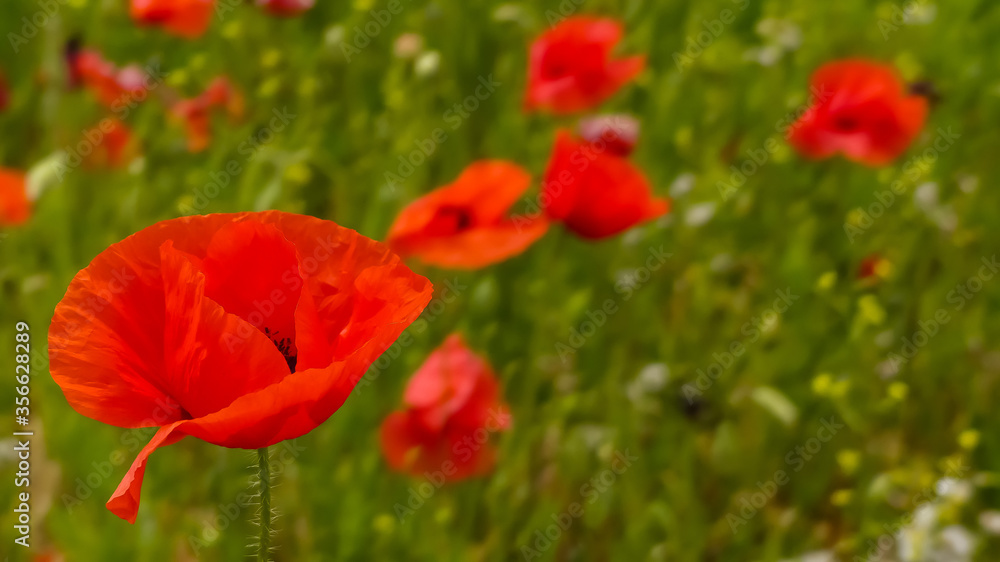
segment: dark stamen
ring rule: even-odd
[[[278,338],[278,330],[272,333],[266,326],[263,331],[271,340],[284,357],[288,365],[291,372],[295,371],[297,360],[297,355],[293,349],[293,343],[291,338]]]

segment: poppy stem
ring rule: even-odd
[[[267,562],[270,548],[271,532],[271,501],[270,494],[271,490],[269,456],[267,447],[257,449],[258,463],[258,474],[260,501],[260,531],[257,558],[259,562]]]

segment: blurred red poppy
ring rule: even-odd
[[[186,38],[195,38],[203,34],[207,29],[213,14],[214,6],[213,0],[131,0],[131,16],[137,24],[161,26],[170,33]]]
[[[453,334],[431,354],[410,380],[404,393],[404,410],[391,413],[382,424],[380,435],[383,452],[390,466],[397,471],[418,475],[428,472],[440,472],[454,481],[488,472],[495,463],[495,449],[490,440],[491,434],[508,429],[510,422],[509,408],[502,401],[496,377],[489,365],[469,349],[459,335]]]
[[[91,91],[103,105],[112,109],[117,109],[145,99],[147,94],[145,83],[146,75],[138,65],[130,65],[120,70],[112,63],[104,59],[100,53],[91,49],[72,50],[67,54],[70,74],[70,84],[75,85],[81,84]]]
[[[543,109],[560,114],[576,112],[593,108],[611,96],[643,70],[645,63],[645,56],[612,59],[612,51],[623,37],[623,26],[619,21],[577,15],[566,19],[536,39],[530,50],[527,89],[524,105],[526,111]]]
[[[170,111],[173,116],[184,124],[188,139],[188,151],[193,152],[199,152],[207,148],[211,140],[211,119],[212,109],[216,107],[224,108],[231,119],[235,119],[242,116],[244,109],[244,101],[241,93],[235,89],[226,77],[217,77],[202,94],[195,98],[182,100],[174,104]]]
[[[31,206],[26,193],[26,177],[24,173],[16,170],[0,168],[0,225],[7,226],[13,226],[25,223],[31,215]]]
[[[102,168],[119,168],[129,163],[137,152],[137,148],[132,131],[123,122],[116,118],[106,118],[100,122],[98,126],[92,128],[84,133],[84,139],[99,139],[94,143],[92,152],[86,157],[85,161],[88,166]]]
[[[272,15],[284,17],[289,17],[298,15],[312,8],[315,4],[315,0],[257,0],[257,4],[262,7]]]
[[[640,124],[636,119],[626,115],[604,115],[582,119],[578,126],[579,135],[585,140],[592,144],[604,142],[607,146],[607,150],[611,153],[620,156],[628,156],[633,150],[638,139]]]
[[[826,158],[842,152],[848,159],[872,166],[888,164],[906,150],[922,129],[928,112],[928,102],[925,97],[909,94],[891,66],[863,60],[850,59],[825,64],[812,75],[811,88],[819,97],[788,131],[789,141],[799,152],[810,158]]]
[[[420,313],[432,296],[430,282],[406,268],[386,247],[332,222],[276,211],[184,217],[155,224],[109,247],[76,276],[56,308],[49,332],[50,372],[75,411],[120,428],[162,426],[141,452],[106,505],[114,514],[134,523],[147,457],[156,449],[190,435],[223,447],[257,449],[310,432],[339,408],[368,367]]]
[[[645,176],[626,159],[609,149],[612,144],[597,142],[591,143],[575,140],[569,132],[560,129],[544,178],[542,199],[546,206],[546,213],[554,220],[562,221],[568,229],[585,238],[596,239],[614,235],[643,222],[666,214],[670,207],[668,200],[653,197],[651,188]]]
[[[387,244],[403,257],[413,256],[428,264],[450,268],[475,269],[499,262],[522,253],[548,230],[547,220],[539,217],[507,216],[509,210],[531,185],[531,175],[515,164],[497,160],[484,160],[469,165],[453,183],[439,188],[413,202],[402,211],[390,229]]]

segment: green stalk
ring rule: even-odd
[[[270,473],[268,449],[264,448],[257,449],[258,463],[258,482],[260,498],[260,528],[257,558],[258,562],[267,562],[268,558],[272,530],[271,525]]]

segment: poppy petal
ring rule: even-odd
[[[299,259],[295,247],[273,226],[254,220],[230,224],[216,232],[208,246],[201,267],[206,279],[205,296],[219,303],[226,312],[236,315],[267,334],[276,342],[288,342],[289,352],[294,357],[295,321],[295,308],[303,282],[299,270]]]
[[[560,129],[545,176],[546,213],[552,218],[563,222],[568,229],[585,238],[598,239],[619,233],[640,223],[661,216],[670,210],[668,201],[653,197],[651,187],[644,174],[627,160],[607,148],[577,141],[567,132]]]
[[[404,403],[410,407],[427,411],[430,415],[424,418],[433,432],[441,430],[445,421],[457,411],[468,401],[474,390],[479,376],[488,369],[484,361],[469,350],[459,335],[454,334],[449,336],[443,345],[432,353],[411,379],[404,394]]]
[[[472,220],[478,223],[491,223],[501,220],[512,206],[531,185],[531,176],[526,170],[512,163],[498,160],[476,161],[467,167],[454,182],[438,189],[408,205],[399,215],[390,230],[388,236],[390,240],[400,241],[409,236],[423,234],[438,214],[438,210],[443,206],[468,208]]]
[[[147,460],[150,454],[158,448],[175,443],[183,438],[184,434],[177,432],[177,427],[185,422],[178,421],[160,428],[149,442],[140,452],[111,497],[106,503],[106,507],[116,515],[134,525],[137,515],[141,488]]]
[[[411,421],[411,413],[400,411],[389,414],[382,424],[380,431],[380,441],[383,452],[390,467],[398,471],[410,472],[416,456],[410,452],[420,446],[425,439],[420,433],[419,426]]]
[[[810,107],[792,126],[787,135],[790,144],[808,158],[825,158],[842,152],[848,159],[872,166],[888,164],[906,150],[922,129],[927,113],[927,100],[923,97],[909,94],[891,66],[855,58],[827,63],[815,71],[811,80],[811,85],[815,99]]]
[[[296,344],[298,352],[297,369],[321,368],[348,357],[377,334],[381,326],[417,316],[429,300],[432,287],[426,279],[412,272],[385,246],[329,221],[285,213],[265,212],[258,214],[261,221],[274,226],[293,244],[300,256],[299,271],[304,283],[296,308]]]
[[[123,427],[144,427],[161,425],[184,417],[181,407],[169,396],[163,346],[165,312],[162,283],[156,270],[130,260],[128,243],[120,243],[99,256],[75,277],[63,299],[56,308],[49,332],[50,372],[69,402],[79,413],[106,423]],[[159,416],[151,417],[150,412],[157,412]]]
[[[546,109],[558,114],[564,114],[590,109],[610,97],[645,68],[645,58],[641,56],[613,60],[612,51],[623,37],[623,24],[612,19],[577,16],[565,19],[537,38],[529,49],[528,82],[524,99],[524,110]]]
[[[529,219],[520,217],[494,226],[467,231],[446,239],[428,240],[421,243],[419,249],[415,249],[408,254],[427,264],[452,269],[476,269],[514,257],[522,253],[544,236],[550,225],[543,217]]]
[[[247,321],[206,296],[206,273],[197,270],[190,256],[176,250],[168,240],[161,248],[161,269],[163,273],[166,302],[166,325],[164,341],[166,361],[172,394],[190,415],[197,418],[226,407],[238,397],[274,384],[289,374],[289,365],[270,339]],[[230,377],[229,372],[240,372],[240,377]]]
[[[0,168],[0,225],[18,225],[26,223],[31,214],[31,204],[27,197],[26,186],[26,177],[24,173],[18,171]]]
[[[568,131],[560,129],[557,134],[551,157],[546,170],[543,197],[546,202],[546,214],[555,219],[563,219],[569,216],[575,206],[581,190],[581,183],[574,178],[571,171],[577,168],[571,161],[582,156],[582,144],[577,144]]]
[[[348,229],[314,218],[275,211],[187,217],[155,224],[108,248],[74,278],[65,297],[57,306],[49,334],[50,372],[75,410],[106,423],[127,427],[167,424],[139,456],[107,506],[120,516],[134,522],[146,459],[154,449],[188,434],[225,447],[256,449],[309,432],[339,408],[372,363],[421,312],[431,298],[432,287],[426,279],[413,273],[383,246]],[[294,357],[280,336],[287,329],[308,359],[300,366],[285,361]],[[322,316],[332,305],[339,316],[329,325]],[[317,332],[323,335],[311,339],[298,330]],[[273,338],[255,326],[278,332]]]
[[[168,31],[178,36],[190,39],[200,36],[207,30],[212,17],[214,4],[213,0],[132,0],[130,13],[134,21],[142,24],[161,25]]]
[[[405,410],[393,413],[384,421],[380,431],[381,446],[392,469],[413,474],[442,469],[455,480],[487,472],[495,462],[495,449],[486,437],[493,432],[501,431],[509,427],[510,421],[506,406],[499,397],[499,385],[489,364],[467,347],[460,335],[453,334],[431,354],[410,380],[404,393]]]

